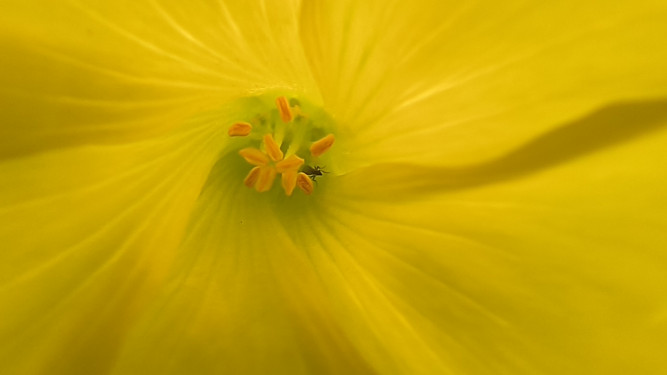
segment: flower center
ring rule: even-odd
[[[291,196],[296,186],[308,196],[313,193],[318,178],[323,178],[332,169],[332,161],[328,152],[335,143],[334,122],[326,113],[301,98],[278,95],[271,104],[266,100],[268,96],[255,98],[259,101],[251,106],[255,114],[246,119],[233,123],[228,130],[228,134],[240,146],[246,146],[239,150],[239,155],[252,166],[243,182],[248,188],[253,188],[258,192],[270,191],[279,174],[282,188],[287,196]]]

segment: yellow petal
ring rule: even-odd
[[[0,253],[0,271],[3,275],[0,284],[0,352],[3,356],[0,372],[10,374],[35,374],[39,373],[70,374],[81,373],[81,358],[85,358],[85,372],[110,373],[132,322],[140,317],[172,263],[191,211],[219,151],[216,144],[225,140],[227,135],[213,127],[207,130],[119,146],[90,146],[44,153],[2,162],[0,166],[0,235],[3,249]]]
[[[125,337],[125,345],[115,364],[115,374],[132,374],[155,373],[177,375],[193,372],[193,358],[198,373],[205,374],[374,374],[350,343],[350,338],[343,333],[330,313],[333,301],[329,299],[305,249],[309,246],[319,253],[316,242],[303,243],[297,234],[309,230],[309,222],[287,221],[276,214],[272,206],[257,200],[264,197],[237,184],[229,184],[231,170],[222,167],[215,171],[201,195],[191,224],[161,292],[146,310],[143,318],[132,326],[132,332]]]
[[[315,242],[327,250],[311,253],[313,264],[323,278],[322,282],[327,293],[336,303],[331,313],[351,341],[351,345],[377,374],[408,374],[475,373],[469,370],[489,361],[488,357],[476,351],[476,344],[463,339],[452,338],[449,323],[458,330],[454,334],[470,329],[471,336],[489,325],[474,328],[465,320],[459,319],[458,314],[475,314],[471,321],[478,317],[478,311],[468,305],[460,306],[462,298],[440,281],[445,281],[449,271],[438,263],[428,264],[438,259],[433,254],[446,258],[442,242],[430,237],[432,247],[422,248],[426,240],[407,236],[419,233],[417,228],[411,232],[379,219],[366,217],[358,212],[370,206],[355,203],[348,213],[344,208],[323,206],[321,210],[304,218],[310,225],[310,230],[300,234],[304,243]],[[412,259],[398,252],[402,250],[431,268],[420,269],[411,264]],[[457,367],[452,357],[471,363],[468,367]],[[430,270],[439,272],[431,277]],[[465,328],[456,324],[468,323]],[[383,236],[379,230],[387,231]],[[480,319],[480,325],[487,322]]]
[[[206,109],[218,108],[227,101],[267,87],[296,87],[305,92],[316,92],[303,57],[297,32],[297,2],[286,1],[251,4],[209,1],[187,6],[173,1],[136,2],[123,0],[116,2],[71,1],[57,4],[44,0],[30,1],[9,0],[3,3],[0,24],[4,57],[0,60],[0,109],[3,119],[0,129],[0,156],[14,156],[71,145],[98,143],[117,143],[142,139],[165,133],[182,125],[183,120]]]
[[[667,100],[628,103],[607,107],[590,115],[574,121],[534,139],[505,154],[489,160],[473,164],[452,165],[447,167],[438,166],[437,161],[425,160],[421,163],[380,163],[364,168],[358,169],[345,178],[344,191],[339,191],[337,195],[344,194],[353,199],[367,199],[394,202],[399,197],[411,199],[443,191],[454,191],[501,183],[548,171],[555,166],[564,165],[591,154],[603,153],[626,144],[631,145],[639,138],[648,136],[667,128]]]
[[[667,304],[664,300],[667,260],[664,255],[667,198],[664,193],[667,181],[661,172],[667,160],[667,122],[663,117],[661,126],[654,126],[652,131],[631,138],[625,129],[626,142],[612,144],[565,159],[556,159],[558,142],[545,140],[496,161],[497,173],[485,178],[483,171],[493,173],[493,168],[464,174],[465,168],[449,171],[432,167],[415,170],[413,166],[369,170],[331,180],[339,194],[327,196],[319,216],[335,218],[324,232],[309,231],[330,250],[340,238],[340,249],[318,261],[318,270],[342,299],[354,292],[355,297],[340,305],[341,314],[358,320],[346,322],[348,332],[358,333],[363,355],[390,371],[381,351],[361,338],[376,334],[407,374],[425,372],[417,366],[432,366],[440,372],[443,367],[454,373],[506,373],[584,374],[597,373],[624,374],[638,367],[642,373],[662,373],[667,369],[660,350],[667,345]],[[336,258],[337,266],[325,271],[324,263]],[[387,194],[379,183],[392,181],[400,186],[385,185]],[[549,167],[534,168],[545,161]],[[561,132],[559,142],[567,143]]]
[[[361,6],[351,1],[311,1],[304,4],[301,34],[315,76],[321,86],[325,104],[341,124],[355,133],[350,146],[359,151],[352,155],[358,165],[373,161],[415,161],[429,159],[432,163],[475,162],[504,153],[529,139],[605,105],[617,102],[667,96],[667,77],[664,73],[667,51],[662,45],[667,26],[664,20],[667,4],[659,1],[619,2],[612,5],[602,0],[587,2],[568,1],[555,3],[508,1],[493,3],[443,3],[439,1],[396,2],[390,5],[378,0],[366,2]]]

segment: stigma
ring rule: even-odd
[[[276,178],[280,176],[280,184],[286,196],[291,196],[297,188],[307,195],[311,195],[315,189],[316,177],[323,176],[322,172],[326,173],[319,164],[333,146],[335,139],[330,121],[320,114],[312,114],[302,107],[300,101],[295,98],[289,99],[285,96],[277,96],[274,101],[275,107],[266,109],[264,113],[258,113],[253,117],[235,122],[228,128],[228,135],[235,138],[246,139],[245,146],[238,151],[239,156],[251,167],[243,181],[245,186],[261,193],[272,190]]]

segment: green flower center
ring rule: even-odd
[[[336,125],[334,121],[326,112],[299,96],[273,93],[255,97],[242,99],[239,107],[246,117],[230,125],[228,132],[234,148],[238,150],[240,160],[245,159],[251,166],[243,182],[247,186],[259,192],[271,191],[278,174],[285,194],[291,196],[296,186],[308,196],[314,191],[314,183],[335,170],[335,163],[329,151],[335,142]]]

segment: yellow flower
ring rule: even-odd
[[[667,194],[667,73],[667,4],[660,1],[483,2],[346,0],[178,1],[7,0],[0,11],[0,116],[0,374],[658,374],[667,372],[663,351],[667,346]],[[256,177],[240,150],[261,158]],[[281,172],[282,189],[269,183]],[[297,186],[312,194],[290,193]]]

